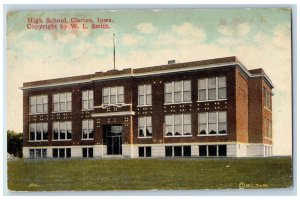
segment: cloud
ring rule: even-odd
[[[98,45],[105,47],[113,47],[113,38],[112,34],[103,34],[99,36],[96,39],[97,46]]]
[[[229,28],[229,27],[225,25],[222,25],[217,29],[218,31],[219,32],[223,35],[227,36],[231,36],[233,34],[233,30]]]
[[[139,43],[141,39],[140,37],[127,34],[128,35],[124,35],[122,38],[122,43],[126,45],[131,46],[135,45]]]
[[[251,28],[250,24],[246,22],[232,22],[232,23],[225,25],[224,24],[220,25],[217,29],[218,32],[225,36],[237,36],[241,37],[245,36],[250,32]]]
[[[180,35],[185,36],[190,36],[196,38],[201,41],[204,41],[206,37],[206,36],[205,32],[201,29],[197,28],[192,25],[192,23],[188,23],[186,22],[181,25],[175,26],[175,24],[172,28],[172,32],[173,31]]]
[[[142,24],[138,24],[136,27],[141,33],[145,33],[147,34],[156,32],[157,28],[155,27],[150,23],[140,23]]]

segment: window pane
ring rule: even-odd
[[[182,156],[182,146],[174,146],[174,156]]]
[[[218,86],[219,88],[224,87],[226,87],[226,77],[218,77]]]
[[[217,119],[216,112],[210,112],[209,114],[208,112],[208,117],[209,123],[216,123],[217,121]]]
[[[219,156],[227,156],[227,146],[225,145],[220,145],[219,144],[218,149]]]
[[[183,95],[183,100],[184,102],[188,102],[191,101],[191,93],[189,90],[188,92],[184,92]]]
[[[31,105],[30,108],[30,113],[32,114],[36,112],[35,110],[36,106],[35,105]]]
[[[43,123],[43,140],[48,140],[48,123]]]
[[[61,111],[65,111],[65,104],[66,103],[62,102],[59,104],[60,106],[59,110]]]
[[[82,100],[88,100],[88,91],[83,91],[82,94]]]
[[[124,96],[125,95],[122,94],[118,95],[118,103],[124,103]]]
[[[46,113],[48,112],[48,104],[46,103],[44,104],[43,105],[43,112]]]
[[[61,148],[59,150],[59,158],[64,158],[65,156],[65,149]]]
[[[43,158],[47,158],[47,149],[42,149],[42,156]]]
[[[206,100],[206,90],[199,90],[199,101],[202,101]]]
[[[55,103],[59,102],[59,96],[60,95],[56,94],[54,95],[53,96],[53,102]]]
[[[199,113],[199,123],[206,123],[207,121],[207,113]]]
[[[183,146],[183,156],[186,156],[190,157],[191,155],[191,146]]]
[[[123,86],[119,86],[118,89],[117,93],[118,91],[118,95],[123,95],[124,93],[124,87]]]
[[[166,125],[173,125],[173,115],[166,115],[165,117],[165,121]]]
[[[140,117],[138,118],[139,122],[139,126],[145,126],[146,125],[145,121],[145,117]]]
[[[42,138],[41,139],[42,133],[42,124],[41,123],[37,123],[36,137],[36,140],[41,140]]]
[[[84,110],[88,109],[88,102],[89,101],[85,100],[83,102],[83,108]]]
[[[72,109],[72,103],[71,102],[67,102],[67,111],[71,111]]]
[[[139,105],[144,105],[144,95],[140,95],[139,98]]]
[[[36,96],[32,96],[31,98],[30,96],[30,105],[35,105],[36,103]]]
[[[209,154],[207,155],[212,156],[217,156],[217,146],[215,145],[209,145],[208,148],[208,152]]]
[[[152,126],[147,126],[146,129],[146,137],[151,137],[152,135]]]
[[[151,85],[146,85],[146,94],[152,94],[151,89]]]
[[[59,123],[60,129],[60,139],[66,139],[66,138],[65,135],[66,137],[65,126],[65,122],[61,122]]]
[[[59,122],[58,124],[58,122],[54,122],[53,125],[53,135],[54,133],[53,137],[56,141],[58,138]]]
[[[108,96],[104,96],[103,99],[103,104],[109,104],[109,97]]]
[[[172,136],[173,134],[173,126],[166,126],[166,136]]]
[[[205,122],[203,125],[203,123],[199,125],[199,134],[207,134],[207,131],[206,133],[207,130],[207,126]]]
[[[95,99],[92,97],[94,97],[93,93],[94,94],[93,90],[89,90],[88,92],[89,98],[89,100]]]
[[[139,157],[144,157],[144,147],[139,147]]]
[[[139,137],[145,137],[144,128],[145,127],[139,127]]]
[[[227,98],[226,89],[227,88],[219,88],[218,93],[218,98],[221,99],[226,99]]]
[[[53,106],[53,110],[55,111],[59,111],[59,104],[58,103],[54,103]]]
[[[90,99],[89,102],[89,106],[88,106],[91,110],[94,106],[94,101]]]
[[[49,96],[46,95],[42,96],[44,105],[46,103],[48,103],[48,97]]]
[[[59,101],[61,102],[65,102],[66,101],[66,97],[65,93],[61,93],[60,95],[59,93]]]
[[[89,157],[93,157],[93,148],[88,148],[88,151]]]
[[[206,79],[199,79],[198,84],[198,89],[201,90],[205,90],[206,88]]]
[[[219,123],[219,134],[226,134],[227,132],[227,123]]]
[[[87,156],[87,148],[82,148],[83,159],[84,158],[88,157]]]
[[[217,128],[216,124],[213,124],[209,123],[209,131],[208,129],[209,134],[216,134],[217,133],[216,128]]]
[[[184,119],[183,121],[184,123],[185,124],[191,124],[191,114],[185,114],[183,115]]]
[[[178,115],[174,115],[174,121],[175,125],[181,125],[182,123],[182,115],[180,114]]]
[[[172,94],[170,93],[166,93],[165,96],[165,103],[172,103]]]
[[[53,156],[54,158],[58,158],[58,149],[53,149]]]
[[[216,89],[208,89],[208,99],[211,100],[215,100],[216,98]]]
[[[180,81],[176,82],[174,82],[174,92],[181,92],[182,90],[182,82]]]
[[[30,140],[35,140],[35,124],[30,124]]]
[[[36,108],[37,108],[36,112],[38,113],[42,113],[42,104],[37,104]]]
[[[191,125],[189,124],[190,125],[185,125],[183,126],[184,130],[182,131],[184,131],[184,135],[191,135]]]
[[[216,134],[217,132],[217,126],[216,122],[217,124],[217,119],[216,112],[210,112],[212,113],[208,113],[209,127],[207,128],[209,128],[208,132],[210,133],[208,134]]]
[[[89,129],[95,129],[93,128],[94,126],[94,121],[92,120],[88,120]]]
[[[174,128],[174,133],[175,131],[174,135],[182,135],[182,125],[181,124],[179,125],[175,125]]]
[[[219,112],[219,120],[218,118],[219,122],[227,122],[227,119],[226,112]]]
[[[70,93],[66,93],[66,97],[67,101],[72,101],[72,94]]]
[[[151,157],[151,147],[146,147],[146,157]]]
[[[41,156],[41,149],[36,149],[36,158],[41,158],[42,154]]]
[[[207,146],[203,146],[205,145],[201,146],[203,145],[199,146],[199,156],[207,156]]]
[[[67,148],[66,151],[66,157],[69,158],[71,157],[71,148]]]
[[[110,95],[116,95],[117,93],[117,88],[115,87],[111,87],[110,90]]]
[[[138,88],[138,95],[144,95],[145,94],[144,91],[144,85],[139,85]]]
[[[35,158],[34,155],[34,149],[30,149],[29,151],[30,157],[31,159]]]
[[[152,95],[147,95],[146,98],[146,103],[147,105],[151,105],[152,103]]]
[[[165,93],[172,93],[172,83],[166,83],[165,86]]]
[[[208,81],[208,89],[216,88],[216,78],[215,77],[213,78],[209,78]]]
[[[109,88],[107,87],[105,88],[103,88],[103,96],[108,96],[109,94]]]
[[[165,156],[168,157],[172,157],[172,146],[166,146],[165,149]]]
[[[111,95],[110,98],[110,104],[116,104],[116,96],[115,95]]]
[[[148,126],[152,126],[152,118],[150,117],[146,117],[146,125]]]
[[[183,81],[183,91],[191,91],[191,81]]]

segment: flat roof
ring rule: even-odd
[[[86,83],[99,80],[106,80],[119,78],[147,76],[156,74],[160,74],[173,73],[183,71],[198,70],[219,67],[225,67],[231,65],[235,65],[241,69],[241,71],[249,77],[257,78],[259,77],[263,78],[270,87],[274,89],[274,86],[269,78],[262,69],[247,70],[247,68],[234,56],[230,57],[227,57],[212,59],[189,62],[169,64],[156,66],[147,67],[132,69],[133,68],[128,68],[121,70],[111,70],[104,72],[97,72],[93,74],[60,78],[44,80],[23,83],[23,87],[19,88],[23,90],[38,88],[50,87],[66,85],[75,84]]]

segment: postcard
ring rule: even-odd
[[[292,67],[291,8],[219,8],[212,9],[76,10],[62,10],[10,11],[7,15],[6,53],[7,61],[7,145],[8,191],[88,191],[161,190],[252,189],[292,188]]]

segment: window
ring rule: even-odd
[[[93,156],[93,148],[82,148],[82,157],[85,158],[92,158]]]
[[[165,156],[168,157],[182,157],[182,156],[186,157],[190,157],[191,155],[191,146],[166,146],[165,149]]]
[[[191,136],[191,114],[178,114],[176,115],[166,115],[165,118],[165,136],[183,136],[183,135],[187,136]]]
[[[124,88],[123,86],[120,86],[116,87],[107,87],[103,88],[102,93],[102,100],[103,104],[120,104],[124,103]]]
[[[203,113],[199,113],[198,115],[198,119],[199,135],[222,135],[227,134],[227,113],[225,112],[205,112]]]
[[[207,156],[211,157],[215,157],[217,156],[222,157],[226,157],[227,155],[227,145],[200,145],[199,148],[199,156],[202,157],[207,157]]]
[[[53,157],[56,158],[70,158],[71,156],[71,148],[53,148]]]
[[[152,105],[152,96],[151,85],[139,85],[138,88],[138,105]]]
[[[139,129],[138,133],[138,137],[152,137],[152,120],[151,116],[147,116],[143,117],[139,117],[138,120],[138,125]]]
[[[61,93],[57,94],[54,94],[53,97],[53,111],[56,112],[60,112],[71,111],[72,109],[72,94],[70,93]]]
[[[272,121],[268,120],[267,118],[263,118],[263,123],[264,127],[265,137],[270,138],[272,138]]]
[[[151,157],[151,147],[139,147],[139,157]]]
[[[31,96],[29,102],[30,100],[30,106],[29,110],[30,109],[29,113],[32,114],[37,114],[48,113],[48,96],[46,95],[42,95],[40,96]]]
[[[178,81],[169,83],[165,83],[165,103],[175,103],[190,102],[191,100],[191,82],[190,80],[187,80],[183,81]]]
[[[48,139],[48,123],[33,123],[29,124],[30,133],[29,140],[32,141],[47,141]]]
[[[94,103],[94,97],[93,90],[85,90],[87,91],[82,91],[82,110],[86,110],[93,109]]]
[[[92,120],[83,120],[82,123],[82,139],[93,139],[94,127],[94,121]]]
[[[38,158],[47,158],[47,149],[29,149],[29,154],[31,159]]]
[[[63,122],[53,122],[53,140],[71,140],[72,138],[72,122],[70,121],[65,121]]]
[[[270,110],[271,110],[271,93],[264,87],[263,86],[263,91],[264,103],[264,107],[265,107]]]
[[[220,77],[216,77],[204,78],[198,80],[198,101],[216,100],[220,100],[228,98],[227,97],[226,77],[224,76]]]

